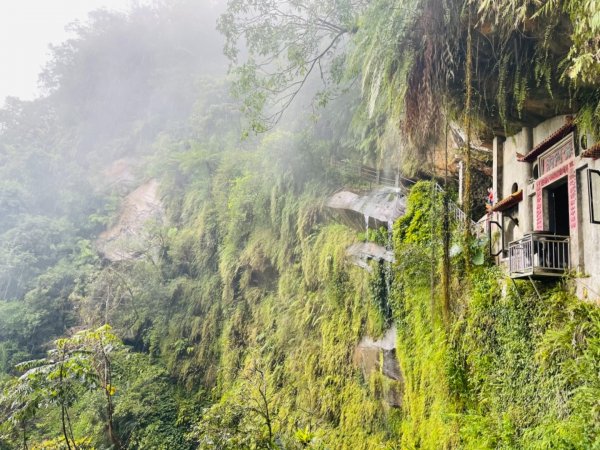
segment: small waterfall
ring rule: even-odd
[[[392,265],[390,261],[385,261],[384,265],[384,269],[386,289],[386,315],[388,320],[391,320],[391,315],[390,296],[391,292],[392,270]],[[389,220],[387,223],[387,241],[386,250],[393,251],[393,221]]]
[[[386,249],[391,251],[393,246],[392,242],[393,232],[393,222],[394,221],[390,220],[387,223],[387,242]]]
[[[364,214],[365,221],[366,227],[365,243],[369,241],[369,222],[370,216],[369,218],[368,214]]]

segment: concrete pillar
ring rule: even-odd
[[[531,195],[535,192],[529,192],[528,186],[529,181],[532,177],[532,164],[530,163],[522,162],[522,176],[520,178],[519,186],[523,191],[523,200],[519,208],[519,226],[521,233],[526,233],[533,230],[533,213],[534,203]],[[522,138],[522,153],[525,154],[529,153],[533,148],[533,129],[529,127],[523,127],[521,132]],[[540,199],[536,199],[538,202]]]
[[[496,202],[505,197],[505,193],[503,191],[503,175],[504,153],[504,137],[495,136],[493,140],[493,181],[492,185],[493,191],[496,197],[495,200]]]
[[[529,153],[533,148],[533,129],[530,127],[523,127],[522,130],[524,155],[525,154]]]

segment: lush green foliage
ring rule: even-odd
[[[598,411],[600,314],[597,306],[579,301],[564,284],[538,285],[540,297],[528,282],[509,283],[497,267],[478,267],[467,280],[455,274],[453,288],[454,323],[449,329],[440,321],[438,283],[431,284],[431,273],[437,281],[437,264],[430,259],[431,238],[423,230],[431,218],[431,191],[424,186],[411,193],[412,204],[406,217],[395,225],[395,238],[398,266],[393,308],[398,325],[398,352],[406,380],[402,441],[402,448],[596,448],[600,434]]]
[[[330,168],[331,158],[376,160],[384,155],[385,141],[395,142],[396,118],[411,113],[425,129],[413,130],[415,140],[435,140],[441,105],[461,108],[465,17],[463,3],[412,1],[399,5],[383,0],[366,5],[361,2],[284,2],[289,10],[270,15],[282,2],[251,2],[231,1],[221,24],[231,44],[244,32],[255,55],[281,54],[284,76],[260,79],[262,88],[248,106],[264,112],[266,90],[278,90],[310,72],[312,61],[341,60],[337,51],[319,58],[326,38],[336,46],[352,34],[351,77],[361,75],[367,102],[357,107],[353,94],[329,101],[318,117],[300,113],[283,126],[241,141],[243,120],[229,94],[220,58],[203,42],[214,37],[201,24],[216,13],[194,2],[135,9],[131,15],[96,14],[89,25],[78,28],[76,38],[57,49],[43,77],[50,95],[34,102],[9,101],[1,116],[0,139],[0,378],[2,389],[0,448],[111,448],[204,449],[589,448],[599,447],[600,319],[597,307],[577,301],[566,286],[540,287],[541,297],[527,284],[508,285],[495,267],[480,266],[466,279],[458,257],[453,262],[449,319],[440,305],[441,195],[427,182],[413,187],[405,215],[394,226],[395,267],[372,263],[372,274],[351,264],[345,248],[363,237],[386,245],[386,230],[371,230],[367,236],[338,223],[322,205],[327,195],[356,181]],[[487,48],[503,50],[486,74],[502,79],[491,97],[505,97],[514,82],[514,112],[531,82],[545,80],[544,61],[533,58],[539,73],[515,74],[513,68],[544,49],[536,33],[534,49],[522,29],[529,20],[541,20],[538,31],[558,15],[591,5],[570,1],[560,8],[550,1],[538,16],[510,1],[505,10],[483,1],[473,8],[482,47],[486,23],[496,23],[500,32]],[[117,222],[123,196],[151,177],[159,182],[164,218],[146,223],[147,245],[132,258],[116,261],[103,260],[94,247],[101,230]],[[391,324],[397,326],[397,355],[403,375],[401,407],[391,406],[385,399],[391,383],[381,372],[365,373],[353,362],[356,346],[364,336],[380,337]],[[595,26],[594,16],[574,32],[571,53],[560,54],[581,69],[567,69],[579,83],[589,83],[593,65],[578,61]],[[107,185],[107,168],[123,157],[132,161],[131,183]],[[261,69],[256,64],[243,73],[237,88],[248,89]],[[581,116],[594,123],[594,111],[586,108]],[[330,76],[343,80],[335,64]],[[56,344],[45,359],[48,341]],[[516,46],[524,53],[507,55]],[[415,168],[423,161],[409,157]]]
[[[233,90],[243,101],[243,107],[253,129],[260,132],[271,128],[278,123],[286,109],[295,101],[306,95],[304,90],[317,91],[320,104],[326,103],[331,95],[327,88],[333,88],[341,80],[344,57],[344,52],[340,50],[348,40],[347,36],[355,32],[360,14],[367,4],[364,0],[323,1],[319,0],[292,0],[280,1],[266,0],[259,2],[244,0],[227,0],[227,10],[219,20],[219,28],[226,37],[225,54],[236,63],[241,52],[246,60],[234,70],[236,77]],[[315,79],[323,84],[315,89]]]
[[[350,80],[361,79],[365,110],[372,121],[401,121],[403,133],[417,156],[440,137],[444,117],[460,117],[465,106],[466,60],[467,41],[471,38],[476,54],[473,64],[474,116],[482,119],[480,125],[486,133],[520,126],[522,122],[539,121],[539,100],[550,99],[556,107],[542,114],[555,114],[555,109],[565,112],[572,111],[574,101],[581,112],[580,125],[588,131],[598,133],[599,104],[598,99],[600,6],[595,0],[494,2],[489,0],[410,0],[399,3],[391,0],[378,0],[373,2],[263,2],[229,1],[227,12],[221,17],[221,26],[227,37],[228,56],[236,65],[238,93],[245,101],[245,107],[255,129],[270,127],[295,98],[317,64],[324,84],[344,84]],[[242,61],[238,61],[238,48],[248,48]],[[371,133],[371,137],[383,131],[380,126]],[[339,39],[349,33],[350,39]]]
[[[461,421],[461,439],[465,446],[483,445],[483,448],[594,448],[599,445],[598,398],[599,379],[598,374],[598,338],[600,331],[600,316],[597,307],[580,302],[560,284],[543,289],[540,298],[526,282],[510,287],[506,296],[499,295],[497,270],[487,270],[477,275],[468,306],[469,314],[457,322],[454,333],[457,337],[451,366],[457,381],[462,380],[468,383],[460,391],[459,398],[466,411]]]

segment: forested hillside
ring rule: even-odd
[[[578,126],[596,136],[600,128],[600,5],[593,1],[542,2],[434,1],[228,1],[183,0],[133,8],[127,15],[98,10],[75,28],[72,39],[52,49],[52,59],[39,77],[46,95],[31,102],[8,98],[0,120],[0,449],[496,449],[600,449],[600,309],[575,297],[565,279],[552,284],[510,283],[487,255],[487,243],[473,238],[468,227],[449,219],[446,207],[456,191],[456,175],[447,151],[461,153],[466,163],[466,214],[483,209],[474,192],[486,187],[489,137],[557,114],[577,112]],[[328,197],[344,188],[364,193],[372,187],[356,171],[340,170],[340,162],[349,167],[364,165],[402,173],[406,211],[390,228],[356,227],[326,206]],[[365,241],[380,244],[394,253],[394,263],[373,260],[360,267],[345,252],[350,245]],[[448,150],[451,125],[466,137]]]

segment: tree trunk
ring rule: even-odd
[[[65,403],[61,403],[61,412],[62,430],[63,436],[68,449],[72,450],[71,444],[70,443],[70,439],[67,432],[66,423],[66,414],[65,410],[66,408],[64,404]]]
[[[104,366],[103,381],[106,400],[107,424],[107,430],[108,436],[112,444],[118,449],[123,448],[120,441],[114,430],[113,415],[114,408],[112,401],[112,377],[110,360],[104,349],[104,345],[102,341],[100,343],[100,349],[103,360]]]
[[[65,441],[68,450],[73,450],[70,443],[70,439],[67,432],[66,419],[66,414],[65,395],[63,382],[64,360],[64,350],[61,356],[61,362],[59,375],[59,379],[61,395],[61,419],[62,431]]]
[[[442,281],[442,315],[445,326],[448,326],[449,322],[450,300],[450,258],[449,254],[450,244],[449,202],[448,193],[448,122],[446,117],[445,132],[445,165],[444,184],[443,207],[443,231],[442,235],[443,239]]]
[[[471,127],[472,123],[471,118],[472,113],[471,109],[472,105],[472,34],[471,13],[472,7],[470,3],[467,6],[469,10],[468,17],[467,51],[466,58],[466,95],[465,114],[466,136],[465,163],[465,167],[464,184],[465,182],[463,205],[465,214],[464,235],[464,248],[465,268],[467,275],[471,270],[471,252],[470,247],[472,239],[471,230],[472,201],[471,186]]]
[[[22,432],[23,444],[23,448],[24,450],[28,450],[27,440],[26,427],[25,423],[22,423]]]

